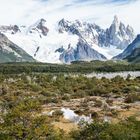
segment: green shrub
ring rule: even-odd
[[[132,94],[128,94],[125,99],[125,102],[128,103],[134,103],[136,101],[140,101],[140,95],[136,93],[130,93]]]
[[[97,107],[101,107],[102,105],[102,101],[100,100],[96,100],[94,106]]]
[[[138,121],[134,118],[128,118],[128,120],[122,121],[121,121],[117,124],[102,123],[100,122],[94,121],[94,122],[90,124],[86,124],[85,126],[80,128],[80,129],[76,131],[72,131],[70,134],[73,139],[76,140],[139,140],[140,138],[140,121]]]

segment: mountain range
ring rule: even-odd
[[[125,26],[118,18],[117,16],[114,16],[113,22],[111,24],[109,28],[105,29],[102,28],[98,25],[94,23],[90,23],[77,20],[73,21],[69,21],[65,19],[62,19],[54,25],[50,27],[47,26],[47,22],[44,18],[39,20],[35,23],[28,26],[22,25],[20,26],[16,25],[12,25],[8,26],[2,25],[0,27],[0,62],[21,62],[26,61],[33,62],[35,61],[53,63],[70,63],[73,61],[77,61],[81,60],[86,61],[97,60],[101,60],[103,61],[112,59],[116,60],[117,59],[125,59],[129,61],[129,57],[134,59],[134,57],[139,57],[140,35],[135,35],[133,28],[129,25]]]

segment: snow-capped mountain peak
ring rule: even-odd
[[[50,30],[46,27],[45,22],[46,24],[46,20],[42,18],[43,19],[40,19],[35,23],[28,27],[27,32],[27,34],[31,33],[30,34],[38,32],[40,35],[41,38],[41,35],[47,36],[47,35],[49,31]]]
[[[118,16],[116,15],[115,14],[114,19],[112,24],[119,25],[119,21],[120,23]]]
[[[135,36],[135,34],[133,28],[128,25],[126,26],[120,21],[119,20],[117,16],[115,16],[113,21],[109,29],[107,29],[107,34],[109,39],[109,43],[114,46],[117,46],[118,48],[123,50],[124,49],[134,40]]]
[[[5,25],[7,26],[3,25],[1,26],[0,27],[0,31],[6,33],[7,32],[13,34],[14,34],[18,32],[20,32],[19,26],[17,25],[8,25],[10,26]]]
[[[119,20],[117,16],[115,16],[113,21],[110,27],[106,30],[101,28],[101,27],[94,23],[83,22],[78,20],[73,21],[69,21],[65,19],[61,19],[56,25],[48,28],[47,21],[43,18],[34,23],[29,26],[20,26],[14,29],[12,25],[12,31],[15,30],[13,35],[11,32],[11,28],[6,29],[8,30],[3,30],[2,26],[0,26],[0,32],[2,32],[12,41],[27,52],[33,57],[37,60],[42,62],[59,63],[63,62],[68,63],[72,61],[83,60],[101,60],[110,59],[115,56],[122,52],[133,40],[135,36],[134,32],[132,27],[126,26]]]

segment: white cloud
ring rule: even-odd
[[[79,0],[48,0],[44,1],[40,0],[0,0],[0,24],[31,24],[33,23],[40,18],[44,18],[47,19],[48,25],[49,26],[50,26],[60,19],[65,18],[69,20],[79,19],[82,20],[89,20],[98,24],[104,27],[104,28],[108,27],[111,23],[114,15],[118,15],[121,20],[127,24],[129,24],[134,27],[135,31],[140,34],[140,13],[140,2],[139,0],[130,2],[122,3],[122,1],[116,2],[110,2],[113,0],[109,0],[107,4],[105,0],[86,0],[88,1],[81,0],[82,2],[78,2]]]

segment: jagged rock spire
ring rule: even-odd
[[[119,20],[117,15],[115,15],[114,18],[113,23],[115,24],[119,24]]]

